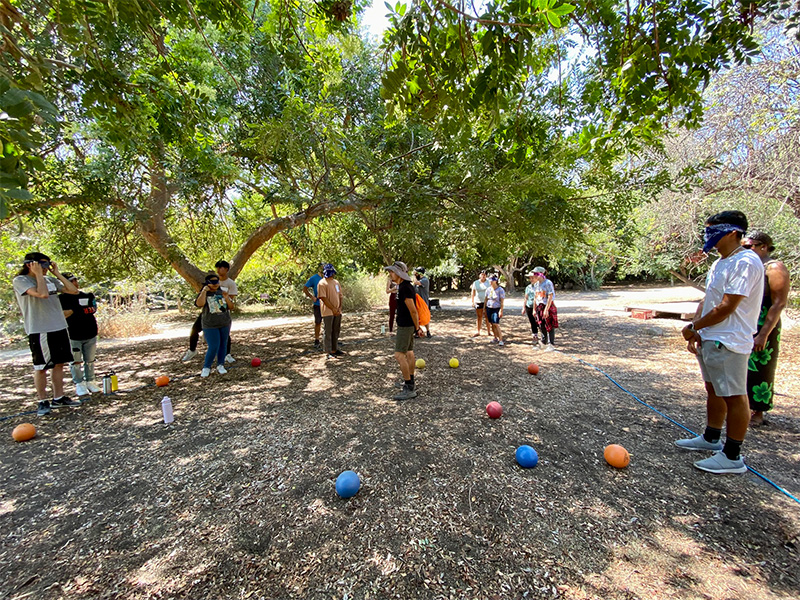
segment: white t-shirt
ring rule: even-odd
[[[238,288],[234,280],[228,278],[224,280],[220,280],[220,289],[227,292],[229,296],[238,296]]]
[[[479,304],[485,302],[485,298],[486,290],[491,287],[491,284],[487,277],[487,280],[483,282],[480,281],[480,279],[473,281],[472,287],[476,292],[476,299]]]
[[[706,278],[706,293],[701,317],[707,315],[713,308],[721,303],[724,294],[744,296],[734,312],[721,322],[715,325],[701,329],[699,333],[702,340],[718,341],[731,351],[740,354],[750,354],[753,347],[753,337],[757,330],[757,324],[763,296],[765,270],[762,262],[755,252],[741,247],[726,258],[719,258],[712,266]]]

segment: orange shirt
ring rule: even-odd
[[[334,278],[324,278],[318,282],[317,291],[317,295],[320,299],[320,308],[322,317],[333,316],[334,312],[323,299],[325,299],[340,312],[342,304],[342,293],[340,283]]]

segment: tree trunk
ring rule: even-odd
[[[239,274],[249,259],[260,247],[266,243],[279,232],[297,227],[312,221],[316,217],[329,214],[350,212],[369,207],[371,203],[365,200],[353,198],[342,202],[331,201],[315,204],[304,210],[287,216],[274,218],[257,228],[243,244],[231,261],[231,266],[228,276],[233,279]]]
[[[137,215],[138,225],[143,237],[172,267],[185,280],[198,292],[202,287],[205,273],[198,267],[189,261],[166,229],[165,217],[170,197],[170,193],[165,171],[160,160],[154,157],[151,161],[150,188],[146,207],[142,214]]]

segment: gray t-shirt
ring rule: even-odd
[[[422,298],[425,302],[428,307],[430,307],[429,293],[430,285],[429,279],[425,276],[422,276],[418,283],[421,285],[415,286],[417,292]]]
[[[226,327],[230,326],[232,322],[231,315],[221,290],[214,294],[209,292],[206,296],[206,303],[202,306],[201,321],[202,328],[207,329],[212,329]]]
[[[26,334],[48,333],[67,329],[67,325],[58,295],[64,288],[63,282],[53,277],[45,277],[49,294],[49,298],[39,298],[27,295],[28,290],[37,288],[37,279],[31,275],[17,275],[13,281],[14,292],[23,315]]]

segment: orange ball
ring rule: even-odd
[[[623,446],[615,444],[610,444],[604,450],[604,459],[613,467],[621,469],[627,467],[630,462],[630,456],[627,450]]]
[[[15,441],[20,442],[30,440],[36,436],[36,430],[35,426],[29,423],[23,423],[14,428],[12,432],[12,436]]]
[[[530,363],[527,368],[528,372],[533,375],[537,375],[539,371],[539,367],[538,365],[534,363]]]
[[[156,386],[161,387],[168,385],[169,381],[170,381],[168,376],[164,375],[155,378],[155,382]]]

